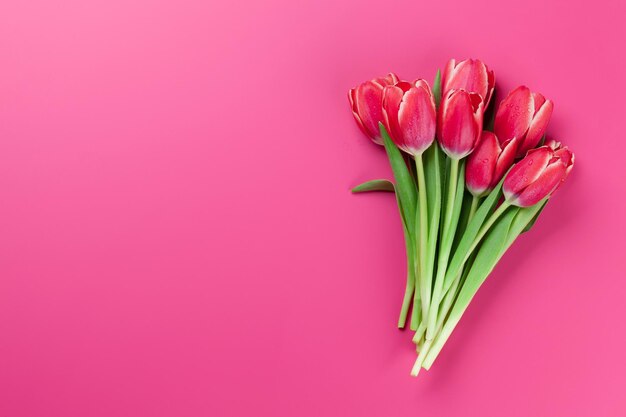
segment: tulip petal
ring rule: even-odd
[[[380,83],[382,87],[384,87],[388,85],[392,85],[396,84],[399,80],[396,74],[392,73],[390,73],[385,76],[378,79],[379,84]]]
[[[572,169],[574,164],[575,158],[574,154],[566,147],[556,151],[555,154],[564,164],[566,166],[566,170],[560,183],[557,187],[557,189],[559,188],[569,175]]]
[[[525,138],[518,150],[517,157],[521,157],[530,149],[534,148],[540,141],[546,130],[553,111],[553,103],[549,100],[545,101],[540,94],[533,94],[539,100],[543,99],[544,101],[535,114],[531,122]]]
[[[472,59],[459,63],[455,76],[454,83],[458,83],[461,85],[455,86],[453,84],[452,88],[462,88],[470,92],[474,92],[478,94],[483,98],[487,97],[488,89],[488,77],[485,65],[480,60],[470,60]]]
[[[444,68],[442,75],[442,91],[445,93],[451,89],[447,87],[447,86],[454,74],[456,66],[456,62],[455,59],[450,59]]]
[[[504,181],[503,188],[504,194],[507,200],[520,193],[529,185],[535,181],[540,177],[547,166],[550,160],[553,156],[553,152],[549,147],[545,146],[531,151],[509,171]]]
[[[488,105],[493,95],[493,94],[495,87],[495,75],[493,71],[488,71],[488,91],[487,95],[484,100],[485,106],[486,109]]]
[[[519,142],[520,142],[518,138],[514,138],[509,141],[504,143],[502,150],[498,158],[492,184],[491,183],[491,187],[495,186],[502,178],[513,164],[514,162]]]
[[[407,152],[416,155],[420,154],[431,145],[434,139],[436,130],[436,118],[434,104],[430,90],[423,87],[414,87],[407,91],[404,95],[398,111],[398,125],[403,137],[402,143],[398,143],[398,146]]]
[[[546,101],[545,97],[541,94],[537,92],[533,92],[532,94],[534,109],[534,114],[536,114]]]
[[[404,92],[401,88],[396,85],[384,87],[383,96],[383,114],[384,124],[392,140],[397,144],[402,140],[402,133],[398,125],[398,113]]]
[[[546,140],[545,145],[549,147],[555,151],[562,148],[561,143],[555,140],[555,139],[550,138]]]
[[[480,196],[488,190],[493,182],[494,173],[496,169],[496,162],[501,151],[496,135],[491,132],[483,131],[481,137],[477,145],[467,159],[465,181],[468,189],[474,196]]]
[[[423,79],[418,79],[413,82],[415,87],[420,87],[425,89],[428,93],[428,94],[432,94],[431,88],[430,87],[427,81]]]
[[[555,152],[555,156],[559,157],[559,158],[569,169],[574,162],[574,154],[567,148],[561,148]]]
[[[357,87],[355,95],[353,99],[356,104],[356,110],[366,131],[371,138],[375,139],[377,143],[382,144],[378,127],[378,123],[383,120],[382,107],[382,88],[377,84],[373,82],[367,82]]]
[[[358,126],[365,135],[371,138],[375,142],[379,144],[383,144],[377,141],[377,139],[372,137],[370,133],[365,127],[360,117],[356,108],[355,97],[356,93],[356,89],[350,89],[348,95],[353,115]]]
[[[534,111],[532,97],[530,90],[524,86],[520,86],[510,92],[508,96],[501,102],[496,114],[494,127],[494,131],[501,144],[515,137],[524,137],[530,125]]]
[[[547,140],[547,146],[554,150],[555,157],[559,158],[566,167],[566,171],[557,189],[565,180],[571,171],[573,167],[575,159],[575,155],[566,147],[563,147],[561,143],[553,139]]]
[[[482,125],[482,112],[478,111],[480,119],[479,124],[476,115],[475,98],[480,96],[470,94],[463,90],[452,90],[442,102],[438,126],[440,143],[444,151],[450,156],[459,159],[469,154],[475,145],[480,133],[480,125]]]
[[[551,194],[561,182],[566,173],[566,166],[558,159],[556,161],[548,165],[548,166],[538,179],[526,187],[521,194],[517,196],[515,204],[522,207],[532,206]]]
[[[446,92],[455,89],[463,89],[469,92],[473,92],[479,94],[484,101],[485,105],[488,103],[491,91],[495,83],[495,79],[492,70],[491,73],[482,61],[475,59],[467,59],[456,64],[455,60],[450,60],[446,66],[444,73],[443,91]]]

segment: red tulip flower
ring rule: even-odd
[[[385,86],[394,84],[398,81],[398,77],[390,72],[387,76],[374,79],[363,83],[357,87],[349,90],[349,99],[353,114],[358,125],[365,134],[377,144],[382,145],[383,143],[380,133],[378,124],[383,121],[382,108],[382,100],[383,90]]]
[[[385,86],[383,94],[383,113],[384,123],[394,143],[402,150],[414,156],[421,155],[434,141],[436,130],[436,114],[433,94],[427,82],[421,79],[413,82],[400,81],[394,85]]]
[[[468,59],[457,63],[454,59],[450,59],[443,72],[442,81],[442,89],[444,97],[449,90],[457,89],[461,89],[478,94],[483,98],[484,107],[486,108],[493,93],[495,85],[495,79],[494,72],[489,70],[487,66],[481,61],[477,59]]]
[[[549,146],[543,146],[529,151],[526,156],[511,169],[504,180],[503,189],[505,199],[511,204],[522,207],[532,206],[553,193],[565,179],[573,167],[574,161],[574,155],[566,148],[555,142]]]
[[[476,147],[467,159],[465,178],[467,188],[474,196],[479,197],[483,196],[491,191],[498,183],[514,162],[518,142],[517,138],[510,139],[501,146],[495,134],[484,130]]]
[[[482,131],[484,106],[483,99],[479,94],[473,93],[463,90],[449,90],[442,98],[439,110],[438,125],[438,136],[441,147],[448,156],[453,159],[460,159],[471,153],[475,146],[479,138]]]
[[[532,149],[539,143],[545,132],[553,110],[553,102],[545,99],[540,93],[532,93],[528,87],[524,86],[520,86],[510,92],[508,96],[501,102],[496,114],[495,120],[494,131],[498,138],[502,143],[516,137],[520,139],[516,157],[519,158],[524,156],[528,150]]]

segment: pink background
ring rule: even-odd
[[[0,2],[0,417],[144,416],[626,416],[626,325],[626,219],[624,141],[625,7],[621,1],[553,2],[530,0],[510,6],[500,1],[265,1],[29,0]],[[366,179],[391,176],[383,150],[367,141],[354,125],[345,94],[352,85],[393,69],[405,78],[431,77],[450,58],[481,57],[495,70],[501,93],[523,82],[556,101],[550,132],[577,152],[577,167],[533,230],[515,244],[479,293],[433,369],[414,380],[408,376],[414,357],[410,334],[395,329],[405,270],[401,227],[392,195],[351,195],[348,188]]]

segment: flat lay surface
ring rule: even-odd
[[[625,416],[626,319],[626,180],[624,114],[626,59],[621,42],[626,36],[624,3],[608,0],[572,3],[532,0],[510,6],[493,0],[383,3],[372,1],[119,1],[34,1],[0,3],[0,416],[411,416]],[[404,287],[406,265],[400,220],[392,194],[350,194],[350,188],[366,180],[392,177],[384,150],[364,137],[355,124],[348,103],[347,90],[362,81],[393,71],[405,79],[432,78],[449,58],[481,58],[496,74],[497,102],[521,82],[555,102],[547,135],[563,141],[576,153],[576,169],[549,204],[531,232],[520,237],[481,288],[430,371],[411,379],[409,371],[415,359],[412,334],[395,328]]]

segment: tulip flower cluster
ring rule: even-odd
[[[405,81],[393,74],[367,81],[348,92],[354,118],[361,129],[374,143],[384,146],[396,181],[372,180],[355,187],[352,192],[377,191],[395,191],[403,226],[407,255],[407,281],[398,323],[400,329],[410,323],[418,355],[411,374],[416,376],[421,368],[429,369],[475,294],[505,252],[520,234],[530,229],[550,198],[566,179],[574,164],[574,154],[556,140],[546,140],[545,134],[553,109],[553,102],[524,86],[516,87],[495,107],[495,75],[482,61],[473,59],[458,62],[453,59],[446,66],[442,74],[438,72],[432,87],[423,79]]]

